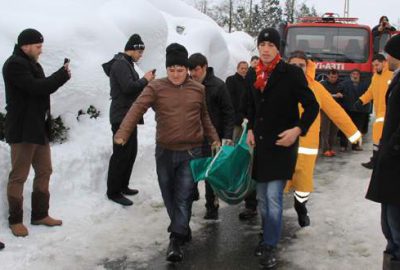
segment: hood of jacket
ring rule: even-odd
[[[129,62],[129,63],[133,63],[133,61],[131,57],[124,53],[120,52],[121,53],[116,54],[111,60],[107,62],[102,64],[102,67],[105,73],[108,77],[110,76],[111,68],[114,62],[118,60],[125,60]]]

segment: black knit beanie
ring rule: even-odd
[[[20,47],[24,45],[35,44],[39,43],[43,43],[44,40],[42,34],[38,31],[37,30],[28,28],[28,29],[23,30],[19,35],[18,38],[18,46]]]
[[[267,41],[273,43],[277,48],[279,51],[280,45],[280,35],[276,29],[272,28],[265,28],[259,33],[257,41],[257,46],[262,42]]]
[[[400,60],[400,35],[395,35],[397,36],[393,36],[386,44],[384,50],[386,53],[399,60]]]
[[[171,43],[166,49],[166,67],[168,67],[176,65],[188,67],[189,66],[188,57],[188,52],[185,47],[177,43]]]
[[[145,48],[144,42],[142,41],[141,37],[137,34],[133,34],[129,39],[126,44],[125,47],[125,51],[132,50],[144,50]]]

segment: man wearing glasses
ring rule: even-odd
[[[147,71],[141,79],[134,68],[134,63],[138,61],[142,57],[145,47],[141,37],[137,34],[133,34],[126,44],[124,52],[117,53],[112,60],[102,65],[106,74],[110,79],[110,95],[111,97],[110,120],[113,136],[118,129],[123,119],[131,106],[147,84],[155,78],[154,71]],[[134,162],[135,162],[137,151],[137,129],[135,128],[132,135],[124,146],[117,145],[113,144],[113,152],[110,159],[109,166],[107,184],[107,195],[109,199],[124,206],[128,206],[134,203],[123,195],[136,195],[138,190],[129,188],[129,182]],[[143,118],[138,122],[143,125]]]

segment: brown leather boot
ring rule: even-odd
[[[18,224],[12,224],[9,226],[13,234],[18,237],[24,237],[28,235],[28,230],[25,226],[25,225],[21,223],[16,223]]]
[[[53,218],[49,216],[46,216],[45,218],[38,220],[32,220],[31,223],[33,225],[37,225],[54,226],[61,226],[62,224],[62,220],[58,220]]]

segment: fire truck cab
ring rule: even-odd
[[[374,53],[373,45],[374,41],[370,27],[366,25],[357,24],[357,18],[342,18],[332,13],[326,13],[320,17],[301,17],[297,23],[284,25],[280,30],[283,38],[281,49],[281,54],[286,60],[292,51],[302,50],[316,62],[317,68],[317,79],[322,80],[329,69],[337,69],[341,77],[347,76],[352,69],[360,69],[362,77],[369,78],[372,73],[371,61]]]

